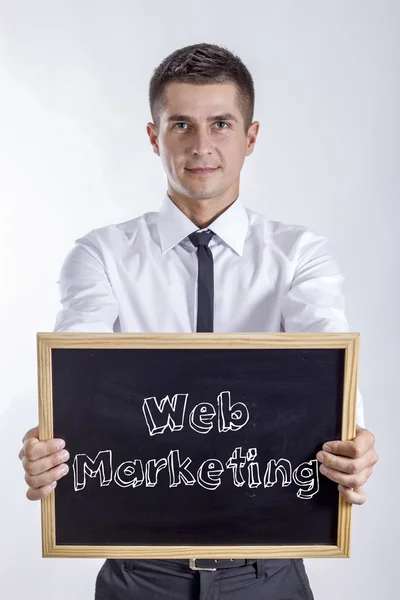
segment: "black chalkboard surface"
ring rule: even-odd
[[[316,454],[327,440],[354,438],[358,347],[358,334],[69,334],[38,334],[39,354],[39,392],[41,439],[63,438],[70,455],[68,475],[59,481],[54,493],[43,501],[43,556],[190,557],[349,556],[350,506],[339,496],[337,484],[320,474]]]

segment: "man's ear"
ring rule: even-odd
[[[150,142],[153,148],[153,152],[159,156],[158,137],[158,135],[156,127],[154,123],[150,122],[147,125],[146,129],[149,136]]]
[[[253,152],[259,129],[260,124],[258,121],[254,121],[250,126],[247,135],[247,147],[246,156],[248,156]]]

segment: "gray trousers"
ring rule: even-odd
[[[117,559],[107,559],[97,575],[94,600],[247,600],[314,600],[314,598],[304,566],[303,559],[269,559],[259,560],[254,564],[231,568],[219,569],[215,571],[194,571],[180,561],[161,559]]]

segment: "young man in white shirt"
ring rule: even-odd
[[[126,222],[93,230],[78,240],[63,264],[59,280],[62,308],[57,316],[54,331],[107,332],[198,332],[198,260],[192,234],[204,230],[211,232],[208,246],[213,264],[212,332],[253,332],[306,331],[345,332],[350,330],[345,314],[341,285],[343,277],[330,249],[328,239],[304,227],[272,221],[246,207],[239,192],[240,174],[245,157],[253,152],[260,124],[253,120],[254,88],[252,77],[240,58],[220,46],[203,43],[179,49],[164,59],[154,72],[150,83],[149,98],[153,122],[147,124],[147,132],[154,152],[161,158],[167,177],[167,189],[159,212],[150,212]],[[273,600],[313,598],[302,559],[268,559],[264,561],[218,561],[216,571],[192,570],[188,561],[152,560],[113,560],[107,559],[97,577],[95,598],[99,600],[160,599],[219,598],[232,600],[269,598]],[[357,438],[348,442],[327,440],[328,447],[317,455],[322,473],[337,483],[341,494],[349,503],[362,504],[366,501],[363,486],[369,477],[378,458],[374,448],[374,435],[364,428],[362,396],[357,392]],[[68,453],[62,440],[38,441],[38,427],[25,433],[20,454],[28,486],[27,497],[35,501],[48,495],[68,470]]]

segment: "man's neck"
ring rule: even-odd
[[[168,195],[173,203],[184,213],[186,217],[192,221],[199,229],[207,228],[215,219],[228,209],[238,197],[239,193],[237,190],[234,194],[227,197],[218,197],[209,199],[195,200],[191,198],[186,198],[168,190]]]

